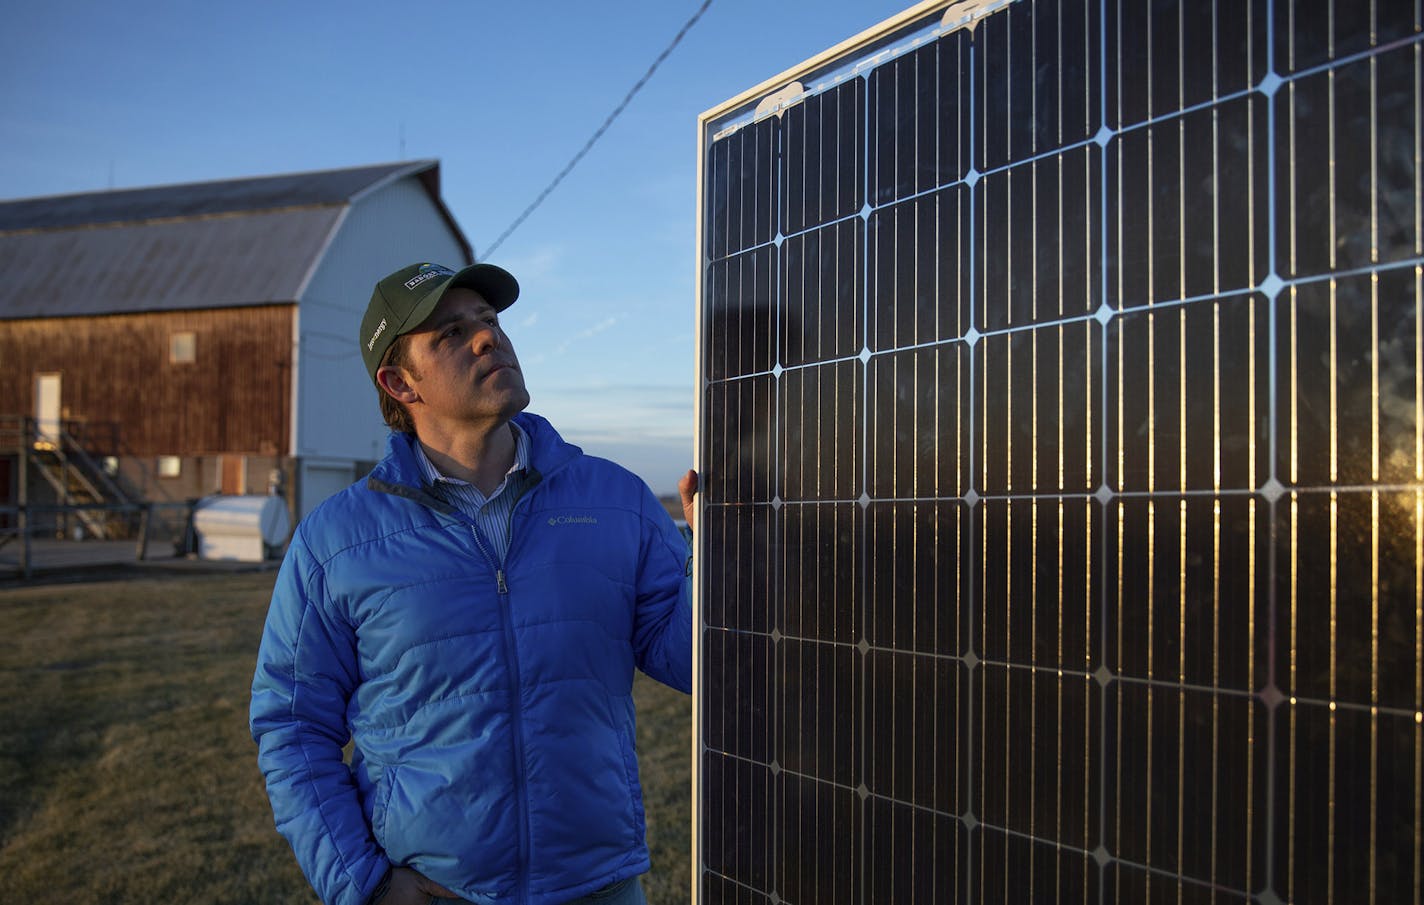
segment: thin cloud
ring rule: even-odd
[[[501,257],[490,263],[495,263],[512,273],[520,282],[523,288],[527,289],[534,283],[547,282],[558,274],[565,256],[563,246],[558,244],[544,244],[528,250],[521,254]]]
[[[644,442],[655,440],[691,441],[693,404],[690,388],[652,385],[577,385],[555,384],[545,387],[530,386],[535,397],[534,410],[550,418],[566,436],[579,436],[588,441],[596,438],[601,441]]]
[[[567,352],[570,347],[576,343],[589,339],[614,327],[622,318],[622,314],[611,316],[575,334],[558,345],[551,354],[555,356],[561,356]]]

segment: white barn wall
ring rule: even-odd
[[[373,192],[353,203],[300,301],[297,397],[294,405],[293,456],[367,461],[381,457],[387,430],[380,417],[375,392],[357,349],[358,325],[377,279],[406,264],[428,260],[459,268],[464,262],[462,247],[416,177],[406,177]],[[303,500],[303,512],[310,509],[311,501]]]

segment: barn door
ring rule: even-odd
[[[57,373],[36,373],[35,378],[35,404],[34,408],[37,425],[37,441],[43,443],[57,444],[60,435],[61,417],[61,375]]]
[[[221,493],[225,495],[241,495],[246,493],[246,457],[238,455],[223,455],[221,459]]]

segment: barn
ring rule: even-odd
[[[412,260],[433,260],[456,266],[473,262],[472,247],[441,198],[439,161],[420,160],[331,170],[0,201],[0,443],[0,506],[18,501],[179,501],[214,494],[282,493],[294,520],[361,474],[382,450],[386,433],[354,339],[374,281]]]

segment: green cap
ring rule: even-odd
[[[502,268],[488,263],[476,263],[457,272],[441,264],[419,263],[404,267],[379,281],[363,318],[359,338],[363,359],[373,382],[385,354],[396,338],[419,327],[433,311],[446,291],[451,288],[467,288],[478,292],[497,311],[503,311],[517,299],[520,287],[514,277]]]

